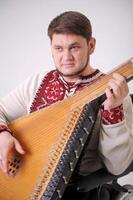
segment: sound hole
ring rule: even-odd
[[[19,155],[15,155],[15,157],[11,160],[8,161],[8,172],[9,176],[15,176],[20,167],[21,162],[20,161],[20,156]]]

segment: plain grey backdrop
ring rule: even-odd
[[[80,11],[87,16],[91,20],[93,29],[93,35],[97,40],[97,44],[95,52],[91,57],[91,64],[95,67],[105,72],[109,71],[133,56],[133,0],[58,0],[54,1],[50,0],[0,0],[0,96],[6,95],[9,91],[13,89],[30,75],[42,70],[47,71],[53,68],[54,66],[50,50],[50,42],[47,36],[47,28],[49,23],[54,17],[62,12],[70,10]],[[131,174],[120,181],[124,184],[129,181],[133,182],[133,175]],[[133,88],[132,82],[130,85],[131,91]]]

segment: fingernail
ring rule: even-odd
[[[22,150],[22,154],[26,153],[24,152],[26,151]]]

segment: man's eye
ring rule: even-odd
[[[71,49],[75,50],[79,50],[80,46],[73,46]]]
[[[55,47],[55,51],[56,49],[59,53],[60,51],[61,53],[62,49],[61,47]]]

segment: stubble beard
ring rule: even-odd
[[[80,79],[80,77],[86,68],[87,68],[89,60],[89,55],[87,56],[87,60],[84,66],[79,70],[75,72],[69,74],[68,72],[68,74],[66,73],[61,72],[57,67],[57,70],[61,76],[62,75],[65,79],[66,76],[66,78],[71,77],[69,78],[75,77],[79,77]]]

